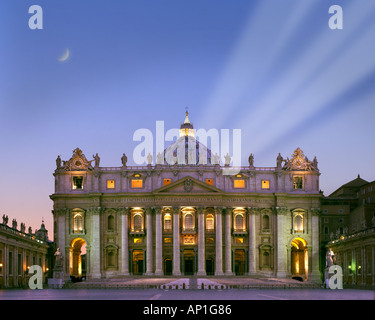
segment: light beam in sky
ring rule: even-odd
[[[375,62],[372,49],[373,45],[375,2],[367,2],[365,7],[353,2],[347,3],[344,8],[344,30],[335,31],[328,29],[328,5],[325,13],[319,12],[325,7],[315,7],[314,1],[305,2],[287,2],[290,5],[262,2],[257,9],[250,17],[227,66],[210,99],[202,123],[214,115],[215,124],[218,128],[230,119],[238,119],[235,123],[236,127],[246,129],[245,141],[249,141],[251,152],[261,152],[266,150],[279,136],[291,131],[302,122],[306,121],[329,106],[332,101],[336,101],[355,85],[364,79],[375,70]],[[308,27],[315,32],[301,42],[299,46],[288,47],[300,30],[304,30],[311,14],[317,14],[321,13],[320,20]],[[272,20],[264,19],[271,13],[279,12],[271,16]],[[286,59],[287,54],[292,54],[294,59]],[[282,65],[282,71],[273,70]],[[214,110],[221,110],[219,114]],[[261,35],[257,34],[261,30]]]

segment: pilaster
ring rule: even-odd
[[[149,276],[153,274],[153,246],[152,231],[153,233],[152,226],[152,207],[151,209],[150,207],[146,209],[146,230],[147,234],[146,235],[147,239],[146,264],[146,271],[145,276]]]
[[[155,255],[155,275],[163,275],[163,271],[162,266],[163,264],[162,253],[162,209],[161,207],[156,207],[155,210],[155,242],[156,240],[155,247],[156,250]]]
[[[232,268],[232,258],[231,231],[231,223],[232,209],[230,208],[226,208],[225,211],[225,231],[224,229],[225,235],[225,275],[233,275]]]
[[[91,269],[90,267],[91,272],[90,277],[94,279],[101,278],[101,267],[100,260],[101,262],[100,245],[101,238],[100,235],[100,220],[101,208],[99,207],[88,208],[88,212],[91,217],[91,238],[90,255]]]
[[[172,208],[173,212],[173,271],[173,275],[178,276],[182,275],[181,274],[180,263],[180,218],[179,214],[180,208],[178,207],[174,207]]]
[[[121,224],[122,228],[121,237],[121,270],[120,268],[121,275],[129,275],[129,253],[128,222],[128,208],[120,208],[119,211],[121,218]]]
[[[216,225],[215,223],[216,241],[216,250],[215,269],[215,275],[224,275],[223,271],[222,250],[223,252],[222,243],[222,207],[216,207],[215,210],[215,219]]]
[[[198,270],[197,275],[204,276],[206,275],[205,264],[205,229],[204,208],[199,206],[198,211]]]

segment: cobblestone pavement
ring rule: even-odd
[[[375,296],[373,290],[363,290],[345,289],[341,290],[319,289],[254,289],[198,290],[152,289],[108,289],[104,290],[100,289],[44,289],[40,290],[22,289],[0,290],[0,300],[112,300],[171,301],[178,301],[178,300],[203,302],[208,300],[217,302],[225,300],[230,301],[253,300],[356,300],[374,300]]]
[[[94,289],[105,288],[109,289],[124,288],[150,288],[173,289],[216,289],[239,288],[292,288],[318,288],[322,287],[322,284],[306,282],[302,282],[292,279],[265,278],[245,277],[207,277],[187,276],[182,278],[170,277],[141,277],[137,278],[131,277],[126,277],[119,279],[100,279],[87,281],[76,283],[67,283],[65,287],[68,288],[89,288]]]

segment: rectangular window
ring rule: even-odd
[[[168,244],[172,243],[172,238],[168,237],[167,237],[165,238],[164,239],[164,243]]]
[[[141,244],[142,242],[142,238],[134,238],[134,244]]]
[[[74,190],[79,189],[83,189],[83,176],[73,176],[73,188]]]
[[[171,183],[171,179],[164,179],[163,182],[164,187],[165,186]]]
[[[115,187],[115,180],[107,180],[107,189],[114,189]]]
[[[13,253],[11,252],[9,252],[9,258],[8,265],[9,269],[8,270],[8,274],[11,275],[13,274]]]
[[[172,218],[170,214],[166,214],[164,217],[164,231],[171,231],[172,229]]]
[[[195,240],[194,236],[185,236],[183,239],[183,243],[186,245],[193,245],[195,244]]]
[[[22,261],[22,255],[20,254],[18,254],[18,275],[22,275],[22,264],[23,266]]]
[[[262,180],[262,189],[269,189],[270,187],[269,180]]]
[[[213,179],[206,179],[206,183],[210,185],[213,185]]]
[[[234,180],[234,188],[245,188],[245,180]]]
[[[236,237],[235,239],[235,243],[237,244],[241,244],[244,243],[244,238],[240,238]]]
[[[214,221],[213,214],[212,216],[211,214],[207,216],[206,221],[206,231],[213,231],[214,229]]]
[[[296,189],[294,190],[303,189],[303,177],[301,176],[294,176],[293,179],[293,188]]]
[[[143,180],[139,179],[133,179],[131,182],[131,187],[134,188],[142,188],[143,186]]]
[[[207,244],[211,244],[215,243],[215,242],[214,238],[208,237],[207,239],[206,237],[206,242]]]

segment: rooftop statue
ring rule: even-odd
[[[314,162],[312,162],[304,155],[303,151],[299,148],[297,148],[293,153],[291,159],[287,158],[286,160],[282,160],[282,162],[286,162],[285,163],[283,167],[284,170],[309,171],[319,171],[317,167],[317,161],[315,157]]]

